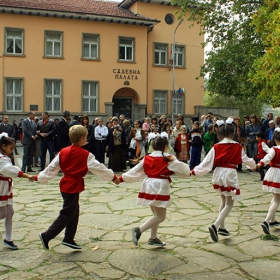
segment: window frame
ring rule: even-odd
[[[174,94],[172,90],[171,92],[171,110],[173,115],[184,114],[185,108],[184,103],[185,105],[185,96],[180,95],[180,94],[175,92]],[[178,110],[178,104],[180,105],[182,106],[182,111]],[[181,105],[180,102],[174,102],[177,101],[181,101]]]
[[[168,43],[164,43],[154,42],[154,50],[153,55],[154,53],[153,65],[156,66],[168,66]],[[155,61],[156,57],[156,46],[159,45],[166,46],[165,59],[165,64],[159,63],[157,65]],[[159,61],[160,59],[160,54],[159,56]],[[158,52],[161,53],[163,52]]]
[[[22,112],[23,110],[23,99],[24,93],[23,95],[24,87],[24,78],[18,77],[7,77],[3,78],[5,79],[5,110],[8,112]],[[7,91],[8,87],[7,86],[7,81],[9,80],[13,81],[13,82],[17,80],[21,81],[21,93],[16,96],[13,92],[12,94],[8,94]],[[13,97],[13,109],[9,110],[8,108],[8,104],[7,104],[9,95],[10,96]],[[15,108],[15,104],[18,102],[14,99],[18,97],[22,98],[21,99],[21,108],[17,110]],[[13,86],[14,88],[14,85]]]
[[[25,56],[24,51],[25,50],[24,45],[24,29],[22,28],[6,27],[4,29],[4,55],[11,56]],[[7,34],[8,31],[21,31],[22,33],[21,42],[22,40],[22,52],[20,53],[12,52],[14,53],[7,52],[8,45],[7,42],[8,35]],[[14,38],[13,36],[12,38]]]
[[[154,90],[153,91],[153,102],[154,110],[153,110],[155,115],[167,114],[167,110],[168,106],[167,102],[168,94],[168,90],[156,89]],[[160,101],[164,101],[165,105],[164,103],[164,109],[158,111],[156,111],[156,98],[159,99],[159,105],[159,109],[161,109],[160,106],[161,108],[161,103]],[[156,93],[164,93],[165,95],[165,97],[155,97]]]
[[[118,39],[118,57],[119,55],[118,60],[120,62],[135,62],[135,46],[136,44],[135,37],[131,37],[119,36]],[[132,56],[132,59],[120,58],[120,49],[122,45],[121,42],[121,40],[132,40],[132,48],[131,46],[132,50],[131,52]],[[126,47],[125,55],[127,55],[127,49]],[[122,44],[124,45],[122,46],[126,46],[128,47],[129,45]]]
[[[100,34],[90,33],[82,33],[82,50],[81,59],[84,60],[100,60]],[[85,57],[84,54],[84,42],[85,44],[84,37],[87,36],[92,36],[97,38],[97,44],[96,42],[97,48],[97,56],[95,57]]]
[[[172,46],[171,44],[172,52],[170,56],[170,60],[173,64],[174,62],[174,67],[183,68],[187,67],[186,66],[186,46],[182,44],[175,44],[174,51],[174,55],[173,52],[173,43]],[[182,65],[178,65],[178,54],[182,54],[183,58],[182,59]],[[182,47],[184,49],[183,52],[180,52],[176,51],[176,47]],[[173,62],[172,60],[172,56],[174,60]]]
[[[44,33],[44,53],[43,57],[46,58],[63,58],[63,43],[64,35],[63,31],[49,30],[45,30]],[[61,35],[60,36],[60,41],[55,41],[57,42],[60,42],[60,55],[54,55],[52,52],[52,55],[48,55],[47,52],[47,37],[48,33],[55,34]],[[54,45],[52,45],[52,51],[54,51]],[[54,41],[52,41],[52,42],[56,42]]]
[[[82,80],[81,89],[81,95],[82,101],[81,99],[82,105],[82,112],[85,113],[99,113],[99,88],[100,86],[99,81],[91,80]],[[86,110],[84,110],[84,102],[86,95],[84,95],[84,85],[86,84],[95,84],[96,86],[96,96],[91,97],[90,95],[87,95],[88,99],[87,97],[88,100],[93,99],[95,99],[96,107],[96,111],[95,111],[91,108],[90,107],[90,102],[88,102],[88,111]]]
[[[62,110],[62,106],[63,88],[63,80],[61,79],[51,79],[48,78],[44,79],[44,110],[50,112],[54,113],[61,112]],[[60,82],[60,95],[56,95],[52,94],[51,96],[53,96],[52,98],[56,98],[59,99],[59,108],[58,110],[54,110],[49,108],[47,108],[47,98],[51,98],[51,97],[48,96],[47,91],[47,84],[48,82],[52,82],[52,83],[56,82]],[[52,108],[54,108],[54,104],[55,102],[53,99],[52,101]]]

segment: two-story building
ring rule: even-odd
[[[194,115],[194,106],[203,104],[204,89],[202,79],[195,79],[199,74],[199,67],[203,64],[204,54],[201,44],[203,37],[199,35],[200,26],[189,27],[191,22],[176,19],[175,11],[180,8],[171,6],[170,1],[154,0],[125,0],[119,2],[88,0],[39,0],[35,1],[25,0],[0,0],[0,110],[2,114],[12,115],[14,119],[25,118],[29,111],[43,112],[48,111],[52,118],[59,116],[64,110],[68,110],[73,114],[86,114],[91,117],[102,116],[106,119],[113,115],[124,114],[133,119],[141,119],[146,116],[166,114],[170,118],[179,114],[190,116]]]

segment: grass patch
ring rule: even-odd
[[[92,238],[88,238],[93,242],[97,242],[101,240],[99,237],[94,237]]]
[[[280,239],[278,237],[274,235],[269,235],[263,234],[259,237],[263,240],[270,240],[277,241]]]

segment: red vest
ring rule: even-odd
[[[280,168],[280,149],[278,149],[274,147],[271,148],[273,148],[275,152],[275,156],[274,157],[271,161],[269,165],[272,167]]]
[[[262,159],[263,159],[266,154],[267,154],[266,151],[264,151],[262,147],[262,143],[266,143],[266,142],[264,139],[258,142],[258,153],[257,158]]]
[[[214,145],[215,155],[214,166],[219,167],[236,167],[237,165],[242,163],[242,158],[241,154],[242,150],[242,146],[240,144],[236,143],[237,144],[233,143],[222,144],[218,143]]]
[[[88,170],[87,160],[89,155],[89,152],[81,147],[76,145],[72,145],[65,148],[60,151],[59,155],[59,159],[61,170],[64,174],[63,178],[60,181],[60,188],[61,192],[70,193],[78,193],[84,191],[84,179],[83,177],[87,174]]]

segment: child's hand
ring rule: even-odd
[[[33,182],[35,180],[35,176],[29,175],[28,176],[29,181]]]
[[[118,177],[113,181],[116,185],[119,185],[120,183],[120,181]]]

